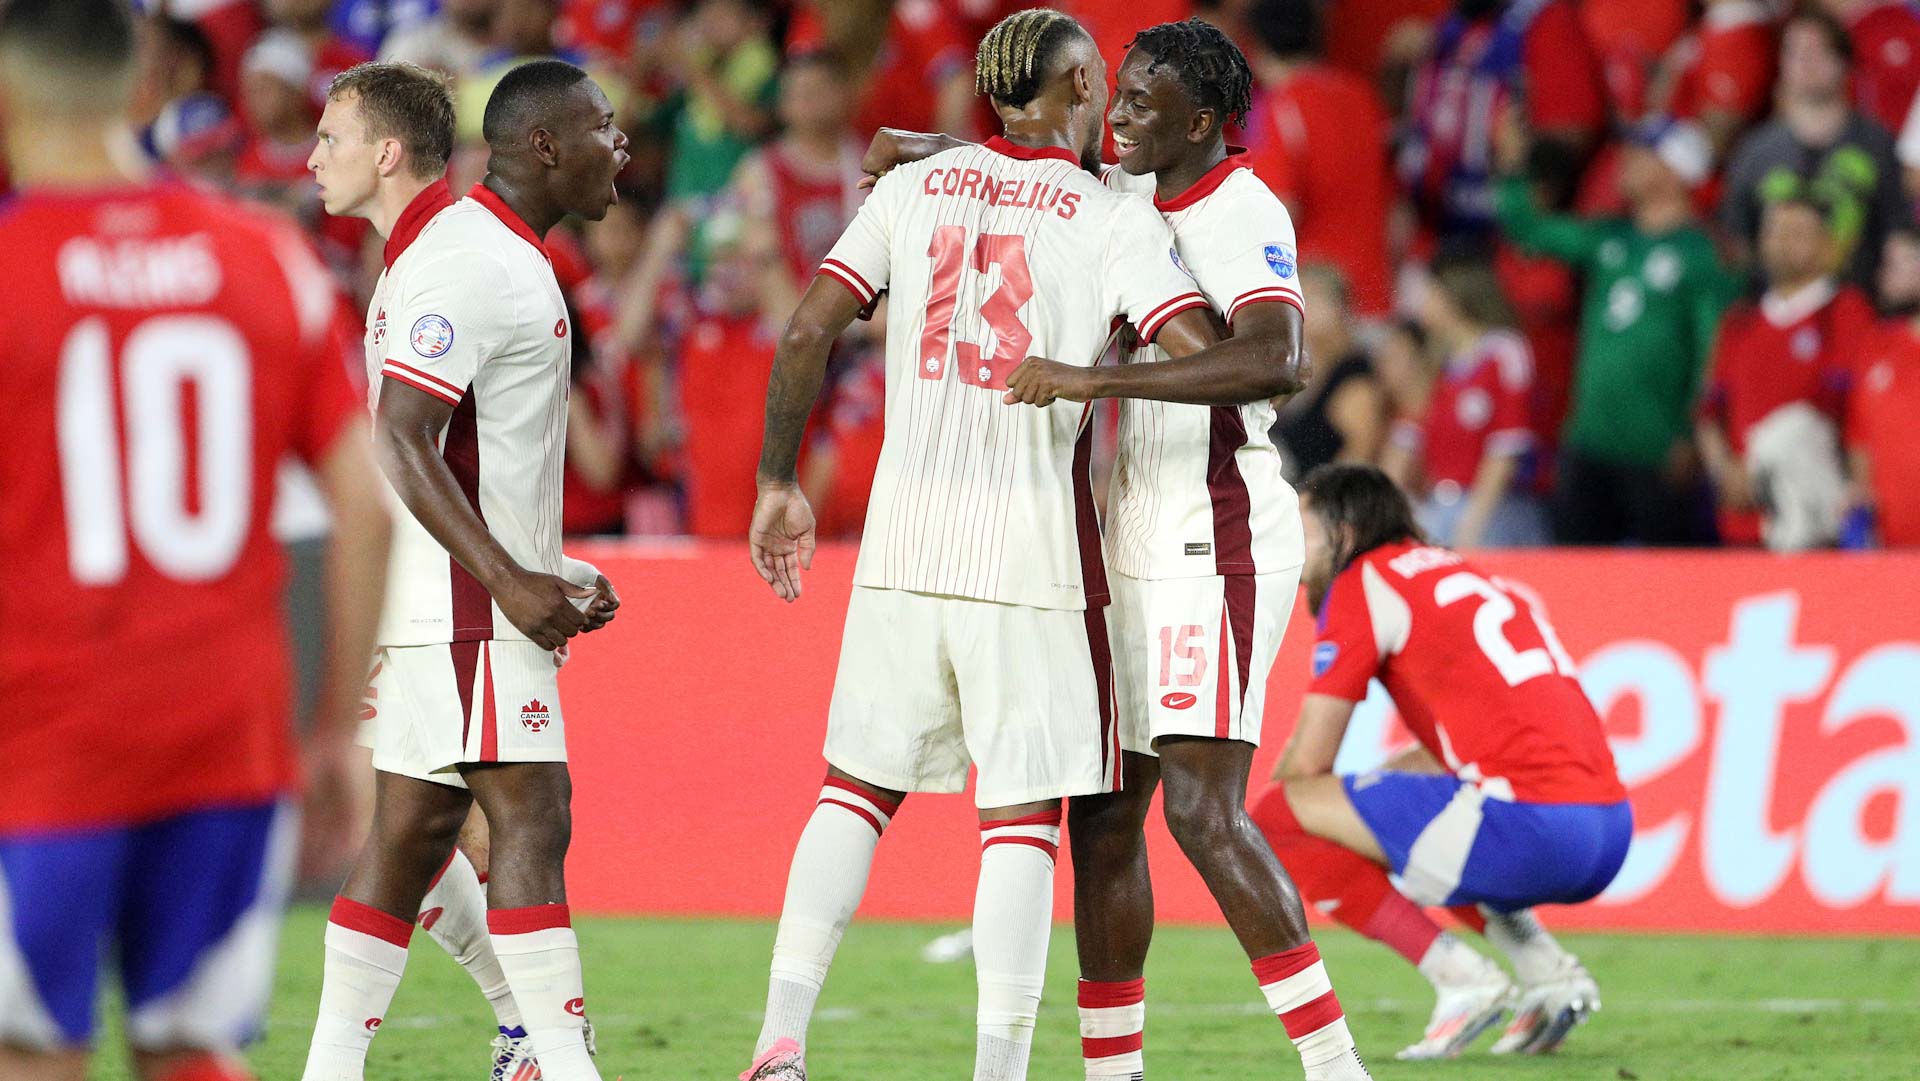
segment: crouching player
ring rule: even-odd
[[[1550,1052],[1599,1005],[1596,985],[1577,959],[1558,945],[1528,910],[1534,905],[1583,903],[1600,893],[1620,870],[1632,832],[1632,813],[1596,713],[1575,679],[1574,666],[1530,591],[1479,571],[1456,553],[1424,543],[1405,496],[1375,468],[1342,464],[1315,469],[1300,487],[1306,555],[1303,577],[1319,620],[1311,686],[1271,786],[1254,801],[1254,816],[1302,892],[1319,910],[1400,952],[1433,983],[1439,998],[1423,1038],[1400,1053],[1401,1058],[1452,1058],[1513,1007],[1515,1016],[1493,1052]],[[1351,714],[1377,676],[1419,744],[1374,772],[1343,777],[1331,771]],[[1438,927],[1420,906],[1446,906],[1501,948],[1515,967],[1517,990],[1498,966]]]

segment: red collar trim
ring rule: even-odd
[[[1184,192],[1170,200],[1163,201],[1156,193],[1154,200],[1155,208],[1165,214],[1186,209],[1216,191],[1232,173],[1249,167],[1247,148],[1229,145],[1227,156],[1204,174]]]
[[[383,248],[384,265],[390,269],[405,250],[411,245],[431,219],[454,202],[447,182],[443,177],[416,194],[399,216]]]
[[[512,231],[533,246],[545,256],[552,259],[541,239],[522,218],[495,193],[482,183],[476,183],[467,195],[479,203],[493,214]]]
[[[1020,160],[1029,160],[1054,159],[1064,161],[1077,166],[1080,162],[1080,157],[1066,148],[1058,147],[1027,147],[1013,143],[1002,136],[993,136],[984,144],[985,148],[1000,154]]]

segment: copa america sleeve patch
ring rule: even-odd
[[[1282,279],[1291,279],[1295,276],[1297,263],[1295,248],[1284,244],[1274,243],[1265,245],[1264,252],[1266,262],[1276,275]]]
[[[418,355],[427,358],[439,357],[448,351],[454,338],[454,331],[448,319],[436,314],[421,316],[413,325],[410,332],[410,345]]]
[[[1336,642],[1325,641],[1316,644],[1312,653],[1312,670],[1313,678],[1319,679],[1331,668],[1338,655],[1339,647]]]

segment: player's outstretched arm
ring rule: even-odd
[[[920,160],[952,148],[969,145],[967,141],[939,133],[926,133],[882,127],[874,136],[861,162],[862,171],[867,175],[860,181],[859,187],[869,188],[882,176],[896,166]]]
[[[806,423],[820,393],[831,344],[860,315],[861,302],[842,284],[823,275],[815,277],[789,321],[778,344],[766,399],[762,454],[757,474],[758,493],[749,534],[750,555],[756,571],[781,599],[791,602],[801,595],[800,572],[810,567],[815,544],[814,517],[797,481],[796,466]]]
[[[1299,311],[1288,303],[1266,303],[1247,306],[1237,315],[1232,337],[1220,338],[1212,311],[1195,307],[1174,317],[1158,332],[1154,341],[1176,359],[1163,362],[1080,368],[1041,358],[1029,358],[1009,376],[1006,402],[1045,405],[1057,398],[1079,401],[1109,397],[1125,397],[1204,405],[1238,405],[1296,393],[1306,384],[1308,369]]]
[[[511,623],[541,647],[552,650],[580,631],[587,618],[571,599],[596,596],[593,588],[574,585],[557,576],[522,569],[490,533],[466,497],[439,450],[438,441],[455,408],[443,400],[392,378],[382,384],[374,434],[382,470],[410,512],[462,567],[475,576]]]

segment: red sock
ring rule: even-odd
[[[161,1077],[159,1081],[253,1081],[253,1075],[239,1062],[209,1053],[181,1062]]]
[[[1456,905],[1448,908],[1448,912],[1459,922],[1470,929],[1484,936],[1487,928],[1487,919],[1475,905]]]
[[[1394,887],[1382,867],[1336,843],[1307,834],[1288,805],[1283,784],[1272,784],[1255,799],[1249,811],[1304,898],[1318,910],[1346,926],[1395,950],[1416,965],[1442,931],[1438,924]]]

